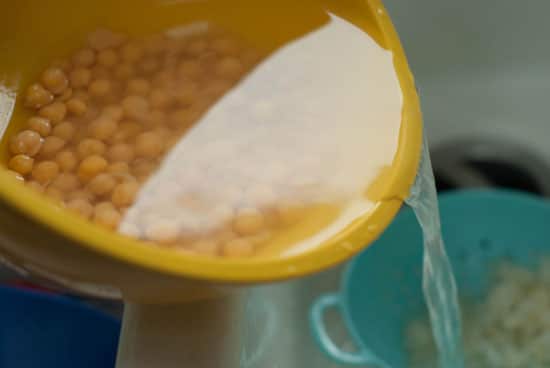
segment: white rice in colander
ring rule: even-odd
[[[544,259],[536,272],[507,263],[499,265],[494,282],[485,300],[481,303],[474,304],[466,300],[462,300],[464,345],[467,368],[550,368],[550,259]],[[410,368],[437,368],[435,348],[428,319],[411,321],[406,331],[406,342],[410,357]]]

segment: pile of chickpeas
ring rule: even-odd
[[[77,214],[109,229],[118,229],[127,209],[133,204],[142,185],[159,166],[163,157],[182,136],[205,112],[216,101],[260,61],[257,52],[235,37],[217,29],[181,37],[171,37],[166,34],[158,34],[139,39],[101,29],[89,34],[87,45],[65,60],[57,62],[44,70],[37,81],[28,87],[24,100],[25,107],[32,113],[24,129],[13,136],[9,142],[10,159],[8,165],[12,174],[28,186],[46,195]],[[175,237],[172,243],[183,249],[209,255],[242,257],[252,255],[257,244],[265,239],[265,233],[259,233],[266,220],[258,210],[248,209],[234,218],[232,228],[214,237],[192,239],[192,244],[179,242]],[[161,243],[167,232],[161,228],[147,230],[141,237]]]

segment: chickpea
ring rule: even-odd
[[[130,169],[128,163],[124,162],[116,162],[109,165],[106,171],[111,174],[116,178],[127,178],[131,175],[129,173]]]
[[[110,118],[116,121],[117,122],[121,120],[123,116],[124,112],[122,107],[117,105],[110,105],[106,107],[102,110],[102,115]]]
[[[216,72],[220,77],[230,79],[237,77],[241,74],[243,70],[243,66],[239,59],[232,57],[226,57],[218,62],[216,66]]]
[[[29,188],[39,193],[44,193],[45,189],[41,184],[35,181],[29,181],[26,183]]]
[[[107,68],[100,65],[96,65],[91,69],[92,75],[92,79],[99,80],[110,80],[111,76],[110,77],[111,71]]]
[[[182,85],[177,91],[175,97],[178,103],[183,106],[187,106],[191,105],[197,101],[197,94],[198,88],[197,84],[191,82],[187,82]]]
[[[116,121],[109,117],[105,116],[101,116],[96,120],[91,123],[89,127],[89,131],[91,136],[99,140],[106,140],[114,134],[117,129],[118,125]]]
[[[124,207],[128,206],[132,204],[139,190],[139,184],[134,181],[126,181],[116,186],[113,191],[111,198],[113,204],[118,207]]]
[[[64,192],[74,191],[80,187],[80,182],[76,175],[69,173],[61,173],[51,182],[50,187],[58,189]]]
[[[124,63],[115,67],[114,72],[115,77],[118,79],[122,80],[126,80],[133,76],[135,74],[135,70],[133,66],[130,64]]]
[[[49,119],[50,123],[54,125],[64,120],[67,110],[65,103],[61,102],[53,102],[52,104],[42,107],[39,111],[39,115],[44,118]]]
[[[254,252],[254,248],[252,244],[246,239],[240,238],[235,239],[231,240],[224,244],[223,249],[223,255],[229,258],[240,258],[252,256]]]
[[[45,138],[40,151],[40,156],[49,158],[53,156],[63,149],[66,143],[65,139],[55,136],[49,136]]]
[[[148,58],[144,60],[139,64],[139,68],[144,74],[149,75],[153,73],[159,69],[160,67],[159,63],[156,59],[152,58]]]
[[[163,148],[163,142],[160,136],[153,132],[145,132],[136,137],[135,148],[136,154],[141,157],[154,158],[161,154]]]
[[[43,140],[37,132],[30,130],[24,130],[13,137],[10,141],[10,150],[12,154],[25,154],[32,157],[36,155],[41,148]]]
[[[129,121],[124,121],[120,123],[120,124],[118,129],[109,140],[110,142],[115,143],[119,143],[132,140],[143,130],[141,125],[135,122]]]
[[[73,58],[73,62],[76,66],[83,67],[91,67],[95,62],[96,57],[95,52],[94,50],[85,48],[79,51],[75,54]]]
[[[37,132],[40,136],[45,137],[49,135],[51,131],[51,125],[49,120],[45,118],[37,116],[30,118],[27,123],[28,128],[33,131]]]
[[[77,199],[82,199],[91,202],[93,201],[95,197],[92,193],[85,189],[79,189],[69,193],[67,196],[67,200],[71,201]]]
[[[100,51],[97,56],[97,64],[106,68],[111,68],[115,66],[119,61],[119,57],[118,55],[114,50],[110,49],[107,49]]]
[[[87,111],[88,107],[85,101],[80,98],[76,97],[73,97],[66,102],[67,111],[77,116],[81,116],[85,114]]]
[[[106,160],[102,156],[96,155],[92,155],[83,159],[78,168],[78,176],[82,182],[88,182],[97,175],[103,172],[107,168],[108,164]]]
[[[59,167],[62,172],[68,172],[73,171],[76,167],[78,163],[78,159],[76,155],[73,151],[71,151],[65,150],[67,151],[62,151],[57,153],[55,157],[55,160]]]
[[[106,208],[105,206],[101,206],[100,207],[101,203],[94,208],[93,219],[94,223],[105,227],[112,230],[116,229],[121,219],[121,215],[116,209],[112,208]]]
[[[150,106],[153,108],[164,108],[168,107],[171,103],[171,98],[169,94],[162,89],[158,88],[154,88],[156,89],[151,90],[149,97]]]
[[[191,250],[199,254],[211,256],[215,256],[218,255],[220,248],[220,244],[213,240],[209,240],[205,239],[204,240],[200,240],[195,242],[191,244]]]
[[[106,29],[99,29],[89,34],[88,39],[89,45],[94,49],[99,51],[120,46],[125,40],[125,36],[118,34]]]
[[[56,162],[50,161],[43,161],[33,166],[32,174],[32,178],[39,183],[43,185],[47,184],[51,181],[58,175],[59,171],[59,167]]]
[[[92,73],[90,69],[84,67],[80,67],[75,69],[70,73],[70,78],[71,86],[74,88],[84,88],[88,86],[92,78]]]
[[[265,220],[263,214],[255,208],[246,208],[238,211],[236,216],[233,222],[233,228],[236,233],[243,235],[252,235],[257,233],[263,229],[265,225]]]
[[[134,119],[140,120],[144,119],[147,114],[149,110],[149,104],[148,100],[141,96],[131,95],[123,99],[122,104],[125,116],[129,118]]]
[[[61,102],[65,102],[69,100],[72,97],[73,93],[73,89],[71,88],[66,88],[62,94],[61,94],[57,97],[56,101]]]
[[[20,154],[19,155],[13,156],[10,160],[8,164],[8,168],[22,175],[26,175],[30,173],[33,169],[34,159],[26,155]]]
[[[178,74],[180,78],[190,79],[194,79],[199,77],[201,75],[202,71],[201,65],[196,61],[194,60],[185,60],[178,65]]]
[[[53,67],[55,68],[50,68],[44,71],[41,77],[41,81],[43,86],[47,89],[54,94],[59,95],[63,93],[67,89],[69,82],[67,77],[62,69]]]
[[[117,184],[116,179],[111,175],[107,173],[101,173],[96,176],[90,181],[88,185],[88,189],[94,194],[98,196],[109,195]]]
[[[92,204],[88,200],[81,198],[76,198],[68,201],[66,204],[67,209],[87,219],[91,217],[94,212],[94,208]]]
[[[61,203],[64,199],[64,193],[60,190],[56,188],[52,187],[48,187],[45,191],[45,194],[48,198],[53,200],[59,203],[60,201]]]
[[[74,136],[76,132],[76,128],[74,124],[73,123],[68,121],[64,121],[55,126],[53,130],[52,135],[60,138],[66,141],[70,141]]]
[[[135,78],[130,80],[129,80],[127,84],[127,93],[131,95],[144,96],[148,94],[150,89],[150,85],[149,81],[143,78]]]
[[[25,99],[25,106],[32,108],[40,108],[47,105],[53,101],[54,97],[52,93],[45,89],[42,85],[38,84],[33,84],[27,89]]]
[[[111,162],[123,162],[130,163],[134,158],[134,149],[131,145],[123,143],[119,143],[110,147],[108,151],[107,156]]]
[[[145,124],[149,127],[153,127],[162,125],[167,121],[167,117],[165,112],[163,111],[165,110],[158,109],[154,109],[156,110],[151,110],[144,121]]]
[[[189,44],[185,51],[190,55],[196,57],[197,57],[206,52],[208,48],[208,42],[202,39],[193,39]]]
[[[112,88],[111,82],[107,79],[97,79],[90,83],[88,90],[90,94],[91,95],[95,97],[101,98],[106,96],[111,92]]]
[[[92,139],[88,138],[83,140],[78,144],[77,151],[78,156],[80,159],[84,159],[90,156],[95,155],[103,155],[107,149],[104,143],[96,139]]]
[[[180,231],[179,227],[176,224],[169,221],[158,221],[146,227],[145,234],[146,238],[158,243],[163,244],[171,244],[177,241]]]
[[[132,63],[136,62],[142,58],[143,54],[143,49],[141,45],[139,43],[135,42],[129,42],[121,48],[121,51],[120,51],[122,59],[127,62]]]
[[[236,42],[229,38],[218,38],[212,42],[212,49],[221,55],[235,55],[239,53],[239,47],[236,43]]]

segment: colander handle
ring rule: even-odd
[[[324,316],[327,309],[332,308],[342,309],[341,297],[337,294],[328,294],[322,296],[316,300],[310,312],[310,322],[312,331],[315,339],[322,351],[332,359],[340,364],[353,365],[366,365],[384,368],[388,366],[373,354],[367,351],[363,350],[356,353],[346,352],[335,344],[329,335],[324,322]]]

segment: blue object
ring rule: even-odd
[[[311,325],[314,336],[322,350],[334,360],[343,364],[385,367],[381,361],[387,362],[392,368],[406,368],[407,357],[403,333],[408,322],[426,310],[421,289],[422,265],[422,234],[411,209],[404,209],[378,241],[354,259],[345,272],[339,293],[323,296],[317,300],[311,312]],[[530,267],[535,266],[540,255],[550,251],[550,202],[525,194],[503,191],[467,191],[445,194],[440,197],[443,235],[455,273],[460,294],[464,296],[481,298],[489,286],[491,278],[491,266],[497,260],[508,259],[514,263]],[[348,330],[359,349],[357,353],[345,353],[332,341],[323,323],[323,316],[327,308],[337,308],[342,314]]]
[[[120,325],[117,320],[76,301],[64,297],[15,289],[0,287],[0,368],[112,368],[115,364]]]

